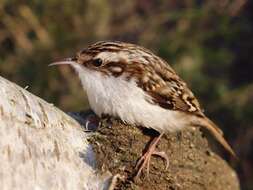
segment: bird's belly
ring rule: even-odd
[[[103,87],[94,89],[87,90],[87,92],[89,103],[93,111],[99,116],[102,114],[107,114],[113,116],[119,117],[123,121],[130,124],[135,125],[140,125],[144,127],[151,128],[161,132],[181,130],[180,129],[186,126],[185,120],[175,111],[169,110],[163,108],[158,105],[153,104],[148,101],[148,97],[144,91],[135,85],[123,84],[118,84],[113,86],[110,84],[106,85],[106,81],[103,81]]]

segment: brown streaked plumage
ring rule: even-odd
[[[155,129],[161,133],[160,137],[156,138],[152,144],[151,150],[141,158],[142,163],[137,176],[146,164],[148,164],[150,157],[154,153],[163,157],[164,155],[154,150],[157,143],[163,133],[175,130],[179,130],[187,126],[200,126],[208,129],[221,144],[233,155],[235,155],[232,149],[223,137],[221,130],[211,121],[205,116],[198,101],[186,84],[169,65],[168,63],[154,54],[150,51],[142,47],[132,44],[120,42],[98,42],[77,53],[76,57],[72,59],[71,63],[78,72],[84,87],[86,88],[91,106],[99,116],[101,113],[114,115],[131,124],[136,124]],[[113,84],[118,82],[121,88],[132,89],[136,91],[136,96],[141,96],[135,100],[135,94],[132,92],[128,94],[122,92]],[[106,86],[112,86],[114,90],[104,94],[105,89],[100,90],[93,85]],[[148,118],[154,122],[149,122],[144,119],[144,116],[149,114],[154,115],[154,118]],[[93,98],[91,93],[97,93],[99,98]],[[90,80],[100,80],[97,83],[91,84]],[[135,107],[135,102],[146,107]],[[134,112],[124,112],[124,107]],[[114,102],[113,97],[119,99],[119,101]],[[121,100],[118,96],[125,96]],[[168,120],[164,119],[168,113]],[[162,122],[161,126],[156,126],[155,124],[159,125]],[[143,111],[143,115],[138,113]],[[138,115],[136,119],[134,114]],[[159,113],[164,114],[162,117]],[[159,118],[163,119],[160,122]],[[101,101],[98,101],[100,97]]]
[[[82,57],[82,55],[91,55],[92,58],[97,54],[104,51],[113,52],[125,51],[130,53],[137,50],[142,51],[148,54],[150,56],[143,56],[144,58],[150,64],[145,65],[139,62],[132,61],[130,65],[126,60],[122,60],[118,62],[110,62],[98,68],[96,67],[94,68],[86,62],[87,66],[93,69],[97,69],[102,72],[106,74],[110,74],[117,77],[124,73],[126,74],[126,78],[129,79],[133,77],[137,80],[137,84],[145,91],[153,97],[154,103],[160,104],[171,109],[181,111],[193,113],[199,115],[203,115],[199,104],[197,100],[187,86],[186,83],[181,80],[175,72],[165,61],[160,58],[156,56],[150,51],[146,49],[132,44],[119,42],[99,42],[81,51],[77,57]],[[165,104],[169,104],[168,106]]]

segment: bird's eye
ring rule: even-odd
[[[95,58],[92,62],[92,64],[96,67],[97,67],[101,66],[103,62],[102,59],[98,58],[96,60]]]

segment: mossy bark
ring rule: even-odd
[[[148,178],[145,169],[138,181],[133,180],[135,172],[135,164],[142,154],[145,148],[150,141],[154,133],[147,130],[143,132],[143,129],[123,124],[117,120],[111,119],[109,121],[106,119],[101,121],[101,125],[96,132],[89,139],[94,149],[96,156],[98,169],[105,171],[109,170],[114,175],[119,174],[126,180],[118,180],[116,189],[138,189],[155,190],[168,189],[175,190],[186,189],[201,190],[205,189],[210,190],[236,190],[240,189],[237,176],[233,169],[219,156],[211,150],[207,140],[199,128],[190,127],[182,131],[164,135],[157,147],[158,151],[163,151],[169,156],[169,166],[166,171],[164,160],[158,157],[152,157],[150,167],[150,173]]]

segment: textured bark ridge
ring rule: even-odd
[[[211,151],[207,140],[198,128],[189,128],[183,131],[165,135],[160,142],[158,146],[158,150],[165,151],[170,160],[169,167],[166,171],[164,160],[158,157],[151,157],[150,174],[148,179],[145,169],[141,178],[134,183],[132,179],[136,162],[141,155],[144,148],[150,140],[150,131],[143,131],[139,128],[126,125],[116,120],[111,119],[109,123],[107,120],[102,121],[98,131],[90,139],[95,151],[99,169],[112,172],[114,175],[118,174],[122,177],[117,181],[117,189],[136,189],[159,190],[163,189],[176,190],[201,190],[205,189],[210,190],[236,190],[240,189],[238,179],[236,174],[228,164],[220,157]]]
[[[74,190],[83,189],[96,190],[105,188],[107,176],[97,176],[93,168],[94,158],[91,149],[87,141],[87,136],[83,131],[80,125],[73,119],[63,112],[58,109],[54,106],[33,95],[26,90],[0,77],[0,190],[13,190],[54,189]]]

